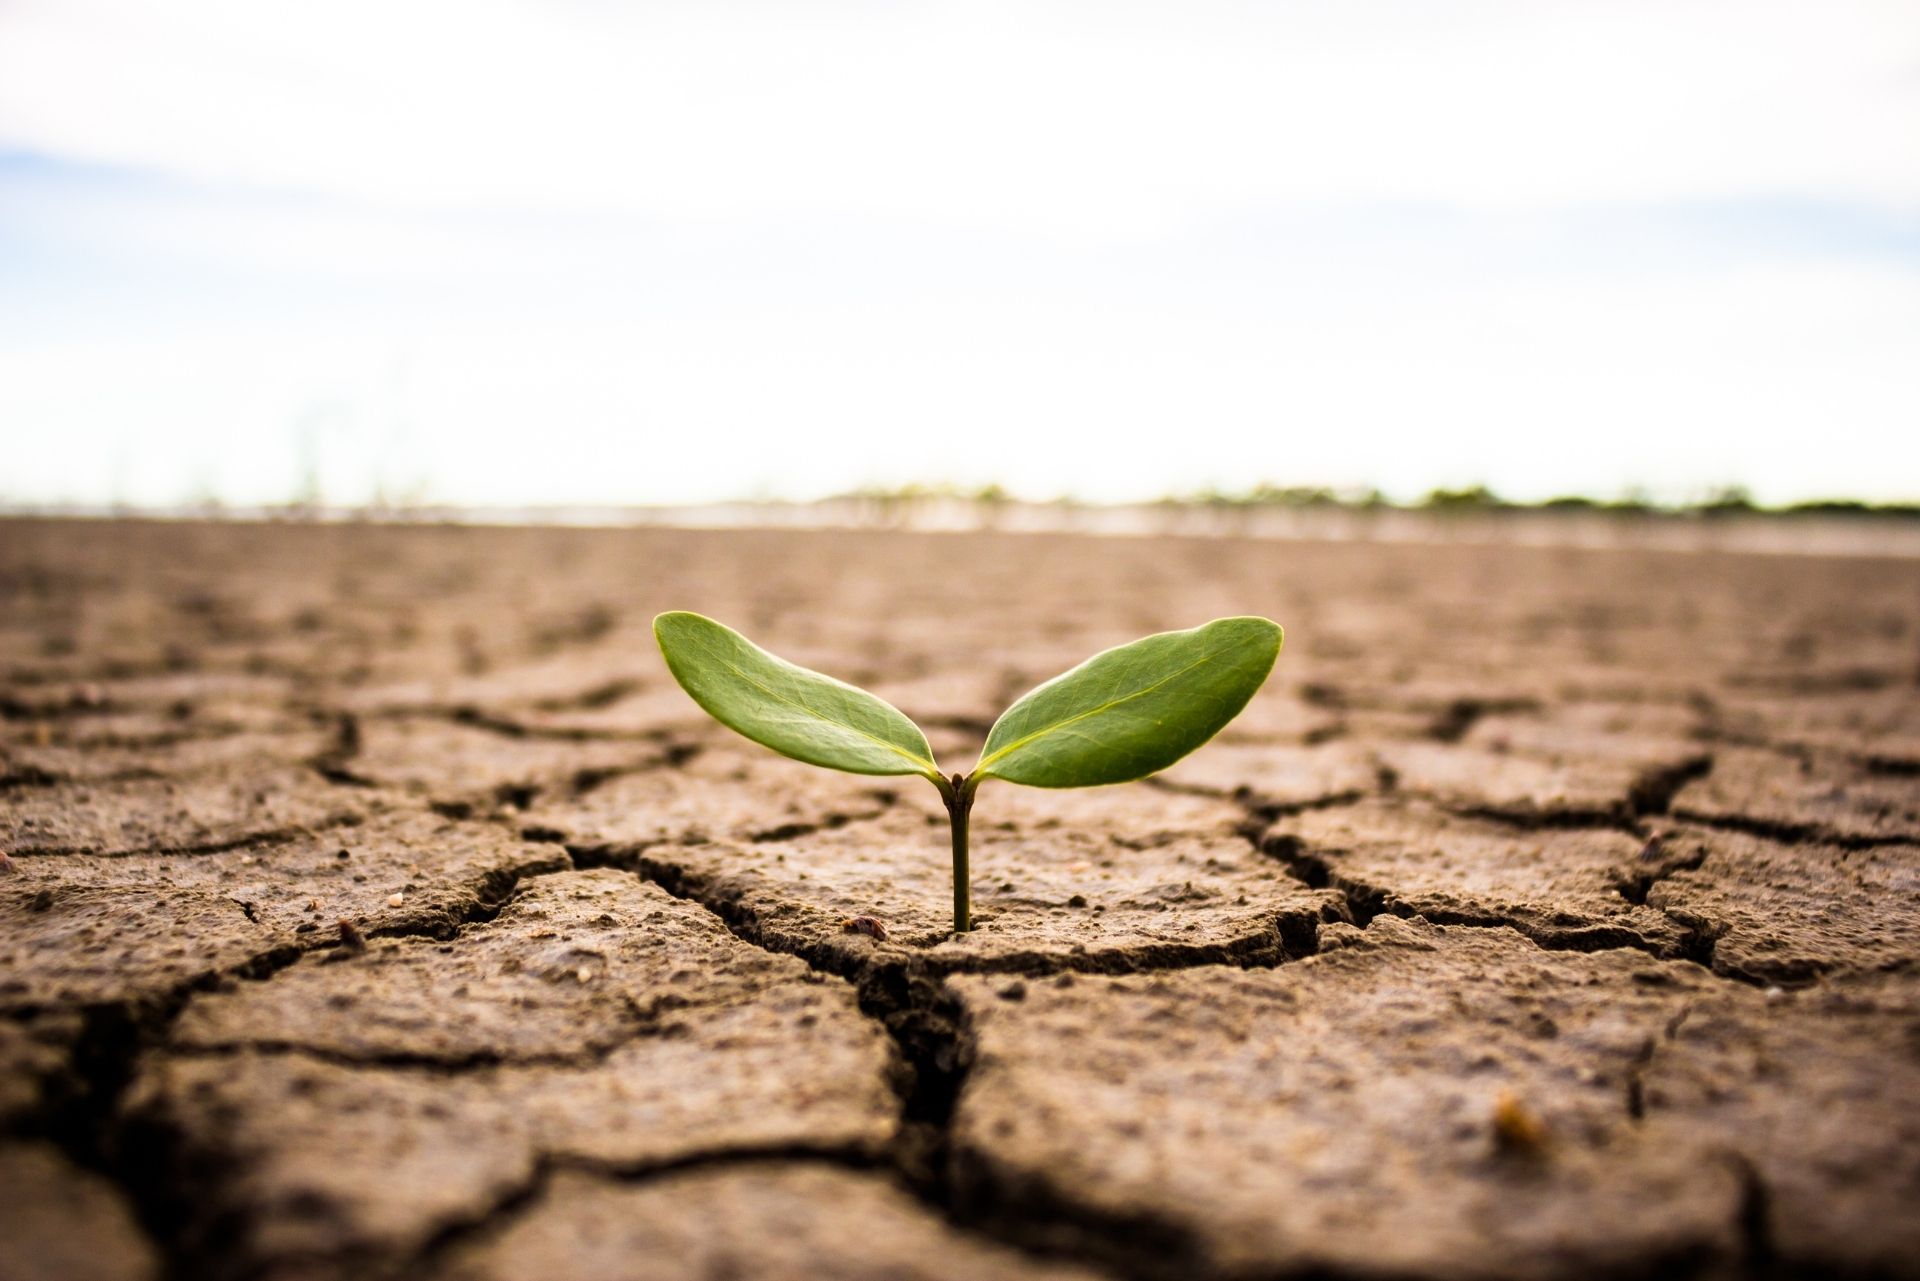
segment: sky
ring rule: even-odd
[[[1675,500],[1738,484],[1764,499],[1920,499],[1920,4],[1404,0],[948,3],[255,0],[0,0],[0,504],[413,501],[475,506],[807,499],[870,485],[999,483],[1022,497],[1122,501],[1258,483],[1379,487],[1399,497],[1481,482],[1517,499],[1641,489]]]

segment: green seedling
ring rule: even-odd
[[[777,658],[713,619],[689,612],[668,612],[654,619],[654,632],[672,674],[693,700],[718,721],[763,746],[802,762],[858,775],[922,775],[939,790],[951,824],[955,932],[970,930],[969,819],[976,792],[987,779],[1047,788],[1089,787],[1135,781],[1165,768],[1205,743],[1240,713],[1268,676],[1283,642],[1282,628],[1263,617],[1226,617],[1194,629],[1156,634],[1103,652],[1020,697],[992,726],[976,766],[967,774],[941,772],[924,733],[902,712],[865,690]]]

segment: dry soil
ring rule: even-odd
[[[1424,1278],[1920,1276],[1920,565],[1915,560],[1206,539],[11,521],[0,525],[0,1267],[6,1281],[738,1278]],[[1019,692],[1112,643],[1234,612],[1278,618],[1289,640],[1268,688],[1218,741],[1151,782],[1075,794],[986,787],[974,811],[976,932],[952,937],[943,812],[924,781],[836,776],[772,756],[705,720],[664,673],[647,624],[667,607],[711,613],[788,657],[875,689],[921,721],[950,769],[964,769],[995,715]]]

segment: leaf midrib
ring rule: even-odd
[[[757,680],[725,656],[720,656],[720,661],[739,678],[758,689],[775,701],[800,710],[819,722],[851,732],[902,757],[918,766],[937,770],[935,761],[914,754],[887,740],[878,737],[850,724],[835,719],[810,706],[787,697]]]
[[[1209,653],[1189,665],[1167,675],[1150,685],[1032,732],[999,749],[978,763],[976,773],[984,771],[996,762],[1029,743],[1062,730],[1080,721],[1105,712],[1124,703],[1151,693],[1167,683],[1211,661],[1217,654]]]

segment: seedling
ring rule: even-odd
[[[1130,782],[1162,770],[1208,741],[1242,710],[1270,673],[1282,643],[1282,628],[1265,618],[1232,616],[1190,630],[1159,633],[1103,652],[1022,696],[996,720],[971,773],[943,774],[922,731],[898,709],[862,689],[775,657],[717,621],[686,611],[656,616],[653,629],[672,674],[695,702],[722,724],[776,752],[810,764],[861,775],[921,775],[937,787],[950,817],[955,932],[970,930],[969,819],[977,790],[987,778],[1044,788],[1075,788]]]

